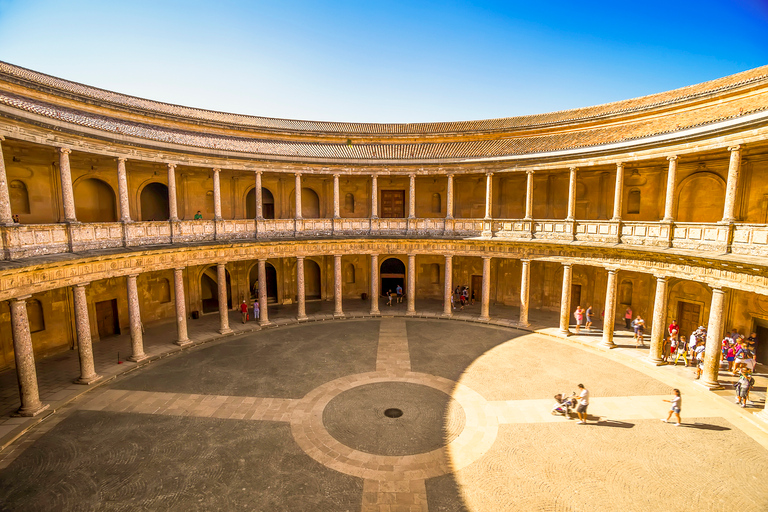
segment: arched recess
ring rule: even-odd
[[[442,209],[442,205],[441,196],[439,193],[433,193],[432,197],[431,210],[432,213],[441,213]]]
[[[309,259],[305,259],[304,267],[305,283],[305,295],[306,299],[320,299],[322,288],[320,266],[314,261]]]
[[[171,303],[171,292],[170,283],[167,278],[159,278],[157,282],[156,288],[151,290],[151,293],[156,302],[163,303]]]
[[[30,209],[29,198],[27,188],[24,182],[20,180],[12,180],[9,184],[9,191],[12,214],[30,214]]]
[[[619,290],[619,303],[623,305],[631,305],[633,296],[633,285],[632,281],[628,280],[623,280],[620,285]]]
[[[690,175],[681,181],[678,188],[678,195],[676,220],[680,222],[694,222],[709,223],[721,221],[723,213],[725,194],[725,182],[720,176],[712,172],[704,171]]]
[[[385,295],[390,291],[394,292],[398,284],[405,289],[406,266],[403,261],[395,257],[391,257],[383,261],[380,266],[380,276],[381,284],[380,289],[382,294]]]
[[[275,219],[275,206],[273,194],[266,188],[262,187],[262,215],[264,219]],[[246,212],[246,218],[250,219],[254,219],[256,216],[255,191],[255,186],[248,191],[245,198]]]
[[[210,266],[203,271],[200,276],[200,287],[203,313],[207,313],[218,312],[219,305],[218,294],[218,278],[216,266]],[[226,274],[227,308],[231,309],[232,302],[231,295],[231,285],[229,272],[227,269]]]
[[[439,284],[440,280],[440,267],[438,263],[434,263],[430,265],[429,273],[430,279],[430,283],[435,284]]]
[[[355,266],[351,263],[346,263],[344,270],[344,277],[345,283],[350,284],[355,284],[356,280]]]
[[[278,298],[277,281],[277,274],[273,265],[268,262],[265,265],[267,296],[268,303],[277,303]],[[250,295],[252,299],[256,299],[258,296],[258,263],[254,263],[249,272],[249,283]]]
[[[74,189],[74,197],[76,209],[76,216],[79,221],[84,222],[113,222],[117,221],[117,216],[116,197],[114,191],[110,185],[100,179],[94,178],[87,178],[76,181]]]
[[[344,205],[346,211],[350,213],[354,213],[355,211],[355,199],[353,194],[348,192],[345,196],[345,201]]]
[[[27,311],[30,333],[39,332],[45,330],[45,323],[43,309],[40,301],[35,299],[27,300]]]
[[[306,187],[302,187],[302,218],[320,218],[319,198],[318,194],[313,190]],[[290,196],[290,211],[291,217],[295,217],[295,189],[292,189]]]
[[[151,182],[142,189],[140,195],[140,218],[144,221],[160,221],[169,220],[169,210],[168,189],[166,185],[158,182]]]
[[[627,206],[627,214],[639,214],[641,205],[641,193],[640,189],[631,189],[628,195]]]

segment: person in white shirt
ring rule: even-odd
[[[576,410],[579,420],[576,424],[586,424],[587,416],[587,408],[589,404],[589,391],[585,389],[584,384],[578,384],[579,391],[578,392],[579,396],[579,400],[578,405]]]
[[[666,419],[662,419],[663,422],[668,423],[673,414],[675,415],[677,420],[675,424],[677,426],[681,426],[681,420],[680,416],[682,399],[681,401],[681,394],[679,389],[673,389],[674,395],[672,400],[663,400],[666,402],[671,403],[671,409]]]

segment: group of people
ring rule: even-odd
[[[243,300],[240,306],[241,315],[242,323],[246,323],[249,319],[249,308],[246,300]],[[258,322],[260,315],[260,306],[258,300],[254,300],[252,308],[253,310],[253,319]]]
[[[456,304],[458,300],[460,310],[463,310],[466,305],[474,305],[475,301],[475,292],[473,289],[470,294],[470,288],[466,285],[461,286],[457,286],[452,293],[450,298],[452,309],[456,310],[457,308]]]
[[[586,320],[585,327],[588,331],[592,331],[593,317],[593,309],[591,305],[585,310],[578,305],[574,312],[574,316],[576,323],[575,329],[577,333],[579,332],[583,321]]]
[[[589,403],[589,392],[582,383],[578,384],[578,391],[573,393],[570,397],[566,397],[562,394],[558,394],[554,396],[556,402],[552,409],[552,414],[560,414],[565,415],[566,419],[570,419],[570,410],[575,407],[578,419],[577,424],[586,424],[587,420],[587,410]]]
[[[392,306],[393,302],[396,303],[402,303],[404,298],[404,294],[402,286],[399,283],[396,287],[394,293],[391,288],[386,292],[387,302],[387,306]]]

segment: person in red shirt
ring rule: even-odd
[[[242,321],[242,323],[246,323],[248,316],[248,306],[245,300],[243,300],[240,306],[241,315]]]
[[[676,336],[679,331],[679,326],[676,321],[677,320],[672,320],[671,324],[669,326],[668,331],[671,337],[672,336]],[[674,330],[674,335],[673,333]]]

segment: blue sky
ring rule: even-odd
[[[593,105],[669,90],[768,64],[768,0],[607,2],[572,1],[524,2],[292,1],[189,1],[0,0],[0,60],[98,87],[162,101],[238,113],[298,119],[383,122],[468,120],[538,113]]]

